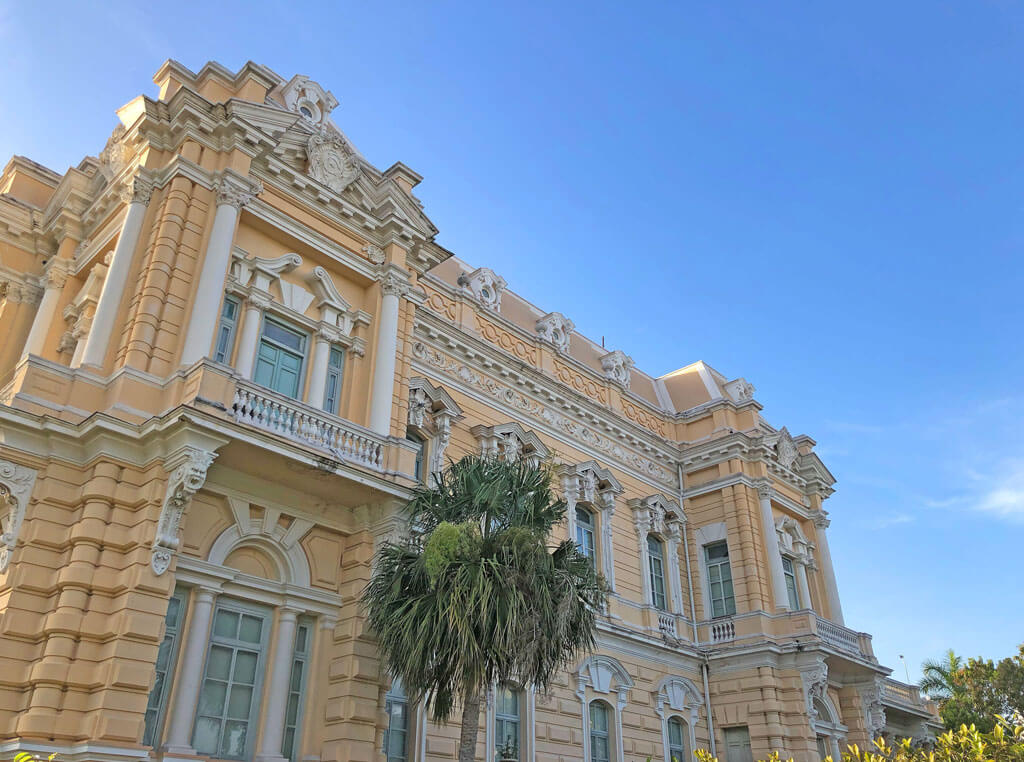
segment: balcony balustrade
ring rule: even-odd
[[[870,636],[865,633],[859,633],[816,615],[817,634],[824,642],[840,651],[865,659],[872,660],[873,654],[870,645]]]
[[[360,426],[250,383],[240,381],[237,385],[231,409],[236,422],[251,425],[322,450],[338,460],[353,462],[378,471],[383,470],[383,456],[386,445],[386,439]]]

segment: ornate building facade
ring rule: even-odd
[[[0,181],[0,757],[59,753],[61,762],[132,762],[145,759],[423,762],[454,759],[458,728],[435,727],[381,668],[358,602],[380,541],[406,531],[400,509],[414,485],[467,452],[553,461],[569,512],[563,532],[577,541],[612,586],[595,653],[567,671],[547,695],[522,685],[494,685],[484,713],[478,759],[493,760],[502,748],[524,762],[672,760],[704,746],[730,762],[757,759],[777,748],[805,762],[878,733],[926,737],[935,717],[915,688],[892,681],[873,655],[870,635],[846,627],[828,546],[825,502],[835,481],[816,454],[813,440],[767,423],[751,384],[698,362],[662,377],[647,376],[622,350],[608,351],[576,332],[572,320],[526,302],[497,273],[465,264],[435,242],[436,230],[412,191],[422,178],[400,162],[382,171],[368,163],[331,118],[336,97],[303,75],[287,80],[252,62],[234,73],[213,62],[196,73],[171,60],[156,73],[157,97],[140,96],[117,111],[119,124],[102,151],[61,175],[20,156],[9,160]]]

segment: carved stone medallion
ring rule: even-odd
[[[341,192],[357,178],[360,172],[357,159],[349,146],[340,136],[324,129],[312,135],[307,144],[308,174],[337,193]]]

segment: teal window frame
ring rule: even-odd
[[[669,758],[668,762],[688,762],[686,751],[686,746],[687,736],[685,723],[677,716],[673,716],[668,719],[667,728],[668,732],[669,754]]]
[[[331,345],[328,354],[328,361],[322,409],[332,414],[338,415],[344,374],[345,352],[342,348]]]
[[[576,543],[580,551],[590,562],[592,566],[596,568],[596,551],[595,540],[596,520],[593,512],[582,506],[575,507]]]
[[[708,598],[711,603],[711,618],[734,615],[736,612],[735,597],[732,579],[729,551],[727,542],[723,540],[718,542],[710,543],[704,546],[705,563],[708,580]],[[711,556],[724,548],[724,555]]]
[[[219,600],[214,610],[212,627],[205,660],[199,700],[195,713],[192,732],[192,746],[199,754],[220,759],[248,760],[252,758],[254,745],[258,734],[262,698],[263,678],[266,669],[267,645],[273,620],[272,612],[269,608],[242,603],[234,600]],[[240,752],[233,754],[226,752],[226,728],[231,724],[237,726],[244,723],[245,733],[244,743]],[[200,722],[205,721],[217,721],[218,726],[215,750],[210,751],[199,742]],[[256,653],[256,658],[252,668],[252,683],[239,676],[239,654]],[[247,640],[239,635],[243,622],[249,623],[254,618],[260,620],[259,641]],[[229,653],[226,675],[211,674],[212,656],[216,653]],[[248,712],[242,718],[232,706],[237,690],[241,698],[249,691]],[[236,635],[232,637],[221,629],[223,623],[230,624],[230,618],[221,619],[220,614],[237,615]],[[217,711],[217,698],[208,701],[208,685],[215,697],[218,685],[224,686],[224,694]]]
[[[158,746],[162,736],[163,726],[166,719],[167,703],[180,649],[180,637],[187,612],[189,592],[186,588],[177,588],[169,598],[167,612],[165,616],[165,630],[155,665],[156,677],[148,701],[144,717],[143,745],[154,747]]]
[[[664,545],[656,535],[650,534],[647,537],[649,572],[650,585],[651,589],[652,605],[663,611],[667,611],[667,602],[665,582]]]
[[[611,710],[608,704],[599,700],[590,701],[588,709],[589,716],[590,754],[590,762],[611,762],[613,754],[612,750],[611,723]]]
[[[521,759],[522,731],[521,693],[511,686],[504,684],[498,686],[495,692],[495,755],[496,759],[500,758],[498,752],[510,739],[515,742],[516,754],[515,759]]]
[[[410,739],[412,738],[408,698],[399,679],[395,677],[385,697],[385,708],[388,718],[388,726],[385,733],[383,751],[387,762],[408,762]],[[396,726],[399,721],[405,724],[400,727]]]
[[[253,376],[255,382],[284,396],[298,400],[302,398],[305,380],[309,340],[308,333],[281,319],[264,313],[256,354]],[[261,354],[265,346],[272,350],[299,359],[299,364],[296,372],[296,387],[293,393],[282,389],[279,374],[283,366],[278,360],[273,368],[269,379],[264,376],[264,363],[270,364]],[[268,335],[268,325],[292,335],[298,340],[298,348],[291,346],[279,339]]]
[[[239,299],[230,295],[225,295],[224,297],[218,325],[214,350],[214,360],[221,363],[230,364],[233,352],[237,327],[241,304]]]
[[[412,429],[407,429],[405,439],[416,446],[416,453],[414,465],[414,477],[417,482],[423,482],[425,477],[426,449],[427,444],[426,439],[417,432]]]
[[[795,570],[792,559],[786,556],[782,556],[782,563],[787,593],[789,603],[791,610],[795,611],[801,608],[798,590],[797,586]]]
[[[311,657],[314,628],[312,619],[302,616],[297,622],[291,669],[289,679],[289,691],[285,711],[285,725],[282,740],[281,756],[294,762],[301,745],[301,733],[305,695],[308,681],[309,662]]]

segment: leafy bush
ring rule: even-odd
[[[861,749],[856,745],[848,746],[842,757],[842,762],[1024,762],[1024,717],[1018,713],[1009,719],[998,717],[991,732],[981,732],[973,725],[969,726],[963,725],[957,730],[951,730],[938,736],[932,749],[923,748],[905,739],[893,745],[887,744],[883,738],[875,741],[871,750]],[[696,750],[695,756],[698,762],[718,762],[707,750]],[[777,751],[771,753],[765,762],[784,762]]]

